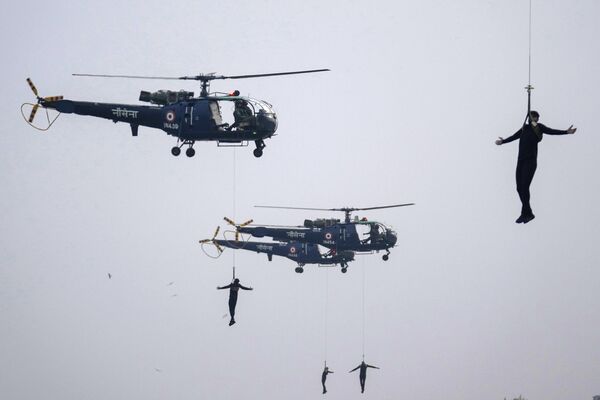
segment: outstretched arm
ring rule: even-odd
[[[500,145],[511,142],[521,137],[522,129],[521,127],[516,133],[509,137],[505,139],[504,139],[501,137],[498,138],[495,142],[496,145]]]
[[[539,124],[540,127],[543,133],[551,135],[557,135],[574,134],[577,128],[573,128],[573,124],[566,130],[558,130],[550,128],[542,124]]]
[[[355,371],[360,368],[360,365],[350,371],[348,372],[350,373],[354,371]]]
[[[379,367],[370,365],[367,364],[367,367],[370,368],[381,369]]]
[[[244,290],[253,290],[253,288],[251,287],[246,287],[240,284],[239,287]]]
[[[231,287],[231,284],[229,284],[229,285],[221,287],[218,286],[217,288],[218,290],[223,289],[227,289]]]

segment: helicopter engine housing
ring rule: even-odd
[[[189,92],[182,90],[178,91],[161,90],[154,92],[141,91],[140,94],[139,100],[144,102],[148,102],[152,104],[162,105],[166,105],[176,103],[180,101],[188,100],[194,96],[194,92]]]

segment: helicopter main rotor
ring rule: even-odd
[[[414,205],[416,203],[404,203],[402,204],[380,206],[360,208],[351,207],[335,208],[314,208],[298,207],[276,206],[267,206],[255,205],[255,207],[260,208],[265,208],[288,209],[304,210],[321,211],[337,211],[345,213],[345,222],[348,223],[351,221],[351,213],[355,211],[361,211],[379,209],[392,208],[408,206]]]
[[[208,74],[201,74],[193,76],[171,77],[146,76],[128,75],[95,74],[71,74],[74,76],[94,77],[113,78],[142,79],[175,80],[195,80],[201,82],[201,90],[200,97],[207,97],[209,94],[210,81],[218,79],[222,80],[227,79],[240,79],[262,77],[276,76],[300,74],[312,73],[330,71],[329,69],[316,69],[314,70],[307,70],[258,74],[236,75],[231,76],[215,75],[214,73]]]

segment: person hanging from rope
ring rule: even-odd
[[[515,222],[518,223],[527,223],[535,218],[530,205],[530,191],[529,189],[537,167],[538,144],[542,139],[543,134],[556,135],[574,134],[577,128],[572,125],[566,130],[556,130],[548,127],[538,122],[539,118],[539,113],[535,111],[530,111],[527,123],[513,135],[505,139],[500,137],[495,142],[496,145],[501,145],[519,139],[519,148],[517,165],[516,170],[516,188],[522,204],[521,214]]]
[[[361,393],[364,393],[365,384],[367,371],[367,368],[371,368],[380,369],[379,367],[373,366],[366,364],[363,359],[363,361],[355,368],[348,372],[350,373],[355,371],[360,368],[359,374],[359,378],[361,387]]]
[[[327,393],[326,387],[325,385],[326,379],[328,374],[333,373],[334,373],[334,371],[329,369],[325,363],[324,371],[323,369],[321,380],[323,389],[323,394]]]
[[[239,279],[236,278],[232,283],[226,286],[221,287],[217,287],[218,290],[225,289],[230,289],[229,296],[229,309],[231,320],[230,318],[229,326],[230,326],[236,323],[235,319],[234,319],[237,300],[238,294],[239,289],[248,290],[253,290],[253,288],[244,286],[239,283]]]

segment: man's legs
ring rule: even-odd
[[[229,304],[229,308],[231,319],[229,324],[230,326],[234,324],[235,322],[234,315],[235,317],[235,311],[237,300],[237,293],[232,293],[231,295],[230,293]]]
[[[517,164],[516,175],[517,192],[518,192],[522,205],[521,217],[529,217],[533,216],[532,210],[530,204],[530,185],[533,179],[537,166],[537,161],[534,159],[527,159],[525,160],[519,160]]]

